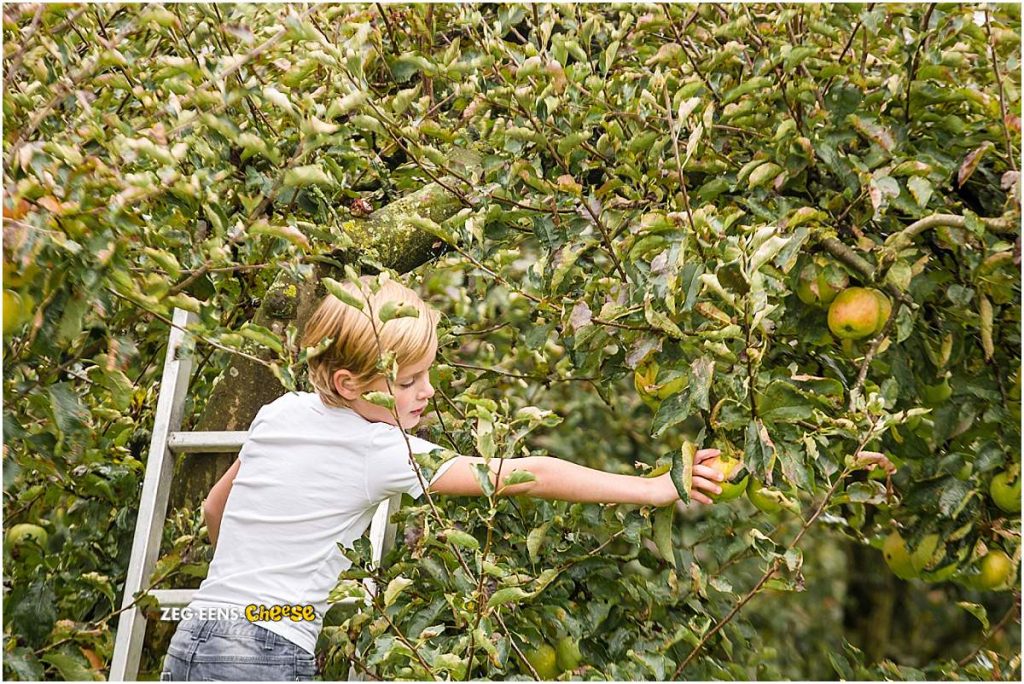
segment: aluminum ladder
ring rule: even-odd
[[[137,679],[146,623],[143,613],[135,605],[134,594],[144,591],[156,598],[161,607],[184,607],[190,602],[195,589],[160,590],[148,586],[159,553],[173,475],[175,455],[182,453],[231,453],[240,449],[247,435],[245,431],[217,432],[180,432],[185,399],[193,366],[194,340],[185,328],[198,319],[195,314],[175,308],[168,343],[131,554],[123,595],[109,677],[109,681],[133,681]],[[373,562],[378,563],[394,544],[397,527],[389,521],[398,508],[402,497],[396,496],[381,503],[374,514],[369,531]],[[362,599],[354,597],[342,600],[343,605],[359,603]],[[367,582],[368,591],[375,592],[372,582]]]

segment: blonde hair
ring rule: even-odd
[[[329,337],[333,340],[328,347],[308,360],[309,380],[325,404],[343,408],[349,404],[334,387],[333,374],[342,369],[351,372],[357,385],[366,386],[379,374],[377,363],[382,353],[393,352],[399,367],[415,364],[424,358],[437,341],[436,326],[439,315],[412,290],[392,280],[385,280],[374,293],[370,286],[376,277],[362,276],[358,286],[352,282],[341,283],[344,290],[364,305],[360,310],[328,294],[306,324],[302,342],[303,347],[316,347]],[[419,315],[394,318],[382,323],[377,316],[386,302],[412,305]],[[380,339],[379,346],[374,331],[374,324]],[[369,315],[374,316],[372,324]]]

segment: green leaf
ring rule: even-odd
[[[378,391],[372,391],[363,394],[362,398],[371,403],[389,410],[393,410],[395,406],[394,397],[389,393]]]
[[[810,400],[788,383],[784,381],[778,380],[769,384],[757,403],[759,417],[768,423],[779,422],[794,422],[808,419],[812,416],[814,408]]]
[[[689,388],[675,394],[660,403],[651,426],[651,435],[659,438],[667,429],[689,417],[691,413],[691,390]]]
[[[323,169],[318,163],[304,166],[292,168],[286,171],[282,183],[284,187],[304,187],[314,185],[332,186],[335,182]]]
[[[954,518],[962,512],[972,497],[979,493],[971,487],[970,482],[964,482],[954,478],[947,478],[944,486],[939,497],[938,508],[942,515],[948,518]]]
[[[691,442],[684,440],[679,451],[673,453],[670,477],[684,504],[689,504],[691,500],[693,465],[697,447]]]
[[[406,217],[407,223],[414,228],[421,230],[435,236],[448,244],[456,245],[458,241],[454,233],[429,218],[414,215]]]
[[[85,428],[89,419],[89,412],[70,383],[59,383],[49,387],[47,391],[50,401],[52,413],[60,435],[65,436],[76,432]]]
[[[657,509],[654,514],[653,529],[653,540],[660,554],[672,567],[676,567],[677,563],[674,553],[673,536],[673,523],[676,506],[674,504]]]
[[[82,323],[84,315],[91,307],[91,301],[85,296],[78,295],[69,299],[65,305],[57,333],[57,339],[58,343],[63,344],[67,343],[82,331]]]
[[[165,301],[173,307],[200,314],[202,310],[202,302],[183,292],[167,296]]]
[[[453,528],[450,528],[443,531],[440,536],[455,546],[472,550],[479,549],[479,541],[471,534],[467,532]]]
[[[563,156],[568,154],[580,146],[582,142],[588,139],[590,135],[580,132],[582,133],[573,133],[566,136],[558,143],[556,148],[558,153]]]
[[[776,456],[775,447],[761,419],[749,421],[745,432],[744,455],[746,467],[763,481],[770,479],[765,476],[773,469]]]
[[[410,303],[405,303],[390,301],[384,303],[378,313],[378,317],[381,322],[386,322],[398,318],[403,318],[408,317],[415,318],[419,317],[419,309],[414,305]]]
[[[683,340],[685,336],[678,326],[664,313],[655,309],[651,304],[651,300],[649,296],[645,302],[645,318],[649,324],[676,339]]]
[[[375,117],[370,115],[361,114],[349,117],[349,124],[355,128],[361,130],[381,136],[387,135],[387,132],[381,122]]]
[[[788,72],[792,70],[801,64],[809,57],[816,55],[818,52],[818,48],[814,46],[799,46],[790,50],[783,60],[783,64],[784,70]]]
[[[494,484],[492,480],[490,468],[486,464],[478,463],[473,466],[473,474],[481,488],[482,493],[488,497],[494,494],[495,490]]]
[[[341,283],[331,278],[321,278],[321,282],[329,293],[346,304],[362,312],[364,307],[364,302],[356,296],[347,291]]]
[[[97,673],[91,670],[83,657],[70,655],[66,652],[51,652],[42,656],[41,660],[57,668],[65,681],[92,681],[100,679]]]
[[[927,180],[919,176],[912,176],[907,181],[907,186],[911,194],[914,198],[919,207],[924,208],[928,203],[933,193],[933,185]]]
[[[284,354],[284,347],[279,337],[269,329],[252,323],[248,323],[238,330],[238,334],[257,343],[267,347],[280,354]]]
[[[518,587],[507,587],[494,592],[488,600],[486,606],[491,609],[511,603],[516,603],[533,596],[533,594]]]
[[[511,486],[528,482],[536,481],[536,476],[531,472],[524,470],[516,470],[506,477],[504,478],[503,485],[505,487]]]
[[[272,225],[264,221],[259,221],[249,229],[249,233],[255,235],[268,235],[284,239],[291,243],[301,247],[310,247],[310,242],[306,235],[295,226],[289,225]]]
[[[392,74],[397,83],[404,83],[410,80],[417,72],[421,71],[432,72],[435,66],[427,59],[418,53],[407,53],[402,55],[390,64]]]
[[[546,538],[551,522],[544,522],[539,526],[531,530],[527,536],[527,550],[531,561],[535,563],[539,557],[539,552]]]
[[[971,614],[979,620],[983,628],[983,632],[988,633],[990,626],[987,614],[987,609],[983,606],[978,604],[965,601],[958,601],[956,605]]]
[[[413,580],[399,576],[390,581],[383,595],[383,601],[385,607],[391,606],[395,600],[403,591],[414,583]]]
[[[760,165],[750,173],[748,180],[748,190],[750,190],[773,181],[782,171],[782,167],[772,162],[768,162]]]
[[[16,586],[5,600],[4,621],[9,619],[13,630],[33,648],[41,646],[53,627],[57,617],[57,598],[46,579],[36,579],[26,588]]]
[[[709,397],[715,365],[712,357],[706,355],[698,358],[691,364],[691,375],[688,387],[691,407],[710,411],[710,404]]]
[[[31,649],[23,647],[17,647],[10,651],[4,654],[3,664],[5,668],[10,668],[20,681],[39,681],[44,679],[44,669],[42,665],[35,656]]]

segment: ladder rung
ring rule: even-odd
[[[153,590],[149,592],[159,603],[161,607],[181,607],[185,606],[191,601],[195,591],[194,589],[175,589],[171,590]]]
[[[172,452],[179,453],[214,452],[220,453],[239,451],[249,433],[245,431],[213,431],[211,432],[170,432],[168,439],[168,446]]]

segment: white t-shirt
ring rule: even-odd
[[[256,623],[313,653],[329,597],[340,573],[352,564],[337,548],[338,543],[348,547],[367,530],[377,505],[396,493],[423,494],[400,428],[386,424],[369,422],[350,409],[329,407],[314,393],[290,393],[263,407],[255,418],[239,455],[241,464],[226,504],[216,549],[209,571],[189,606],[193,610],[229,609],[237,612],[249,605],[316,606],[316,621],[263,621]],[[441,447],[408,435],[413,453],[427,453]],[[435,480],[454,462],[450,459],[433,474]]]

